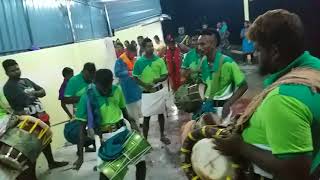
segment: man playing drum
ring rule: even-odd
[[[102,159],[101,155],[107,156],[101,151],[111,152],[111,154],[117,152],[121,153],[122,144],[120,147],[113,147],[114,144],[118,144],[126,139],[128,132],[124,118],[128,120],[132,128],[138,131],[140,130],[133,119],[129,117],[126,108],[125,98],[120,87],[112,85],[113,79],[113,75],[111,71],[107,69],[99,69],[96,73],[95,83],[82,95],[77,107],[76,116],[77,121],[81,122],[81,128],[79,144],[78,144],[80,151],[78,160],[74,163],[75,169],[79,170],[83,162],[83,153],[82,148],[84,144],[85,130],[87,123],[89,128],[93,128],[89,119],[92,113],[94,114],[94,126],[95,131],[102,139],[102,145],[99,150],[99,157]],[[137,180],[144,180],[146,175],[146,165],[145,161],[141,161],[136,165],[137,169],[136,176]],[[100,178],[101,180],[108,179],[105,175],[101,173]],[[88,111],[88,103],[92,105],[92,112]],[[88,92],[91,91],[91,94]]]
[[[144,117],[143,126],[143,133],[146,139],[147,138],[149,129],[149,123],[151,115],[158,115],[158,119],[160,127],[161,138],[160,140],[165,144],[171,144],[170,140],[165,136],[164,131],[165,119],[164,115],[165,111],[165,102],[166,96],[165,90],[162,83],[168,78],[168,71],[164,60],[154,54],[154,50],[152,40],[148,38],[145,38],[142,43],[142,46],[145,50],[145,54],[137,60],[134,66],[133,75],[137,81],[139,85],[143,88],[142,99],[142,113]]]
[[[46,94],[44,89],[30,80],[26,78],[21,78],[21,72],[19,66],[16,61],[12,59],[4,60],[2,64],[6,73],[9,78],[4,87],[4,94],[15,114],[20,115],[28,115],[33,116],[41,120],[47,124],[50,125],[49,119],[49,115],[44,111],[42,104],[39,99],[45,96]],[[55,161],[52,154],[52,150],[50,144],[43,150],[43,152],[48,162],[49,169],[53,169],[65,166],[69,163],[67,162],[59,162]],[[36,165],[34,164],[25,171],[27,175],[25,177],[32,179],[36,179],[35,169]]]
[[[185,56],[183,60],[181,68],[181,72],[182,80],[183,82],[188,81],[189,78],[198,78],[194,74],[194,73],[198,73],[200,69],[199,66],[201,60],[201,56],[197,47],[198,45],[198,40],[199,36],[198,33],[195,33],[191,38],[190,46],[190,50],[188,52]]]
[[[245,125],[242,134],[235,133],[227,138],[216,138],[214,142],[217,149],[221,151],[224,155],[235,157],[242,159],[253,164],[253,173],[254,179],[283,179],[298,180],[319,179],[320,171],[319,165],[320,163],[319,138],[320,116],[319,112],[320,102],[320,95],[319,91],[320,83],[320,60],[305,50],[304,43],[304,30],[303,25],[298,15],[281,9],[269,11],[258,17],[250,28],[248,34],[249,39],[255,42],[260,64],[260,72],[262,75],[271,74],[263,81],[266,87],[265,94],[261,99],[259,104],[254,107],[252,116],[248,116],[249,120]],[[291,82],[283,83],[290,74],[293,74]]]
[[[204,30],[201,34],[198,41],[198,47],[200,52],[207,57],[201,65],[201,73],[202,79],[205,83],[207,87],[206,88],[205,96],[209,101],[213,100],[213,106],[217,107],[218,115],[225,119],[229,115],[232,104],[240,98],[244,94],[248,87],[244,75],[234,60],[218,51],[217,47],[219,46],[220,42],[220,37],[218,32],[214,30]]]
[[[77,75],[72,77],[67,84],[66,88],[62,102],[66,104],[70,104],[74,106],[74,111],[76,111],[76,106],[79,101],[81,96],[85,93],[89,85],[93,81],[95,74],[96,69],[94,63],[90,63],[88,62],[83,66],[83,70]],[[76,121],[71,121],[65,125],[64,133],[65,137],[70,143],[77,144],[78,137],[79,133],[80,124]],[[95,152],[96,150],[94,141],[89,142],[91,141],[87,138],[85,145],[86,143],[85,151],[88,152]],[[95,148],[89,148],[88,146],[92,144]],[[74,112],[70,113],[74,115]],[[78,150],[77,154],[80,151]]]

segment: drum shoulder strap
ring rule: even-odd
[[[253,99],[244,112],[237,121],[236,124],[236,128],[242,131],[244,127],[247,121],[248,121],[259,106],[267,95],[273,90],[280,85],[285,84],[297,84],[304,85],[310,87],[312,91],[316,93],[320,91],[320,71],[308,68],[298,68],[294,69],[290,72],[280,78],[266,89],[261,92],[260,94],[253,98]]]
[[[209,97],[211,99],[212,99],[219,89],[219,82],[221,78],[222,68],[222,67],[224,63],[225,56],[224,55],[220,55],[222,56],[219,59],[219,64],[217,72],[216,72],[213,77],[213,75],[212,73],[213,78],[212,82],[211,86],[212,84],[211,91]]]

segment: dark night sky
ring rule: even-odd
[[[163,13],[171,15],[173,19],[172,21],[165,21],[163,24],[164,33],[177,33],[177,27],[182,26],[186,26],[187,32],[191,32],[196,29],[200,28],[202,23],[208,23],[210,27],[215,27],[218,21],[226,20],[229,26],[229,30],[231,33],[230,42],[236,44],[240,43],[239,34],[242,27],[244,17],[243,12],[243,0],[161,0],[161,2]],[[254,0],[250,2],[250,17],[252,21],[259,15],[270,9],[274,9],[283,8],[296,13],[300,16],[305,26],[306,36],[306,48],[319,57],[320,57],[320,0]]]

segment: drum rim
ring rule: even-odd
[[[111,168],[112,171],[107,171],[111,173],[112,174],[105,173],[105,170],[103,170],[107,167],[113,167],[112,164],[112,163],[117,161],[124,157],[126,158],[124,159],[128,159],[127,155],[125,152],[121,152],[121,154],[117,159],[110,161],[105,161],[101,164],[98,166],[98,170],[103,174],[106,176],[111,179],[118,175],[123,171],[124,171],[127,166],[131,164],[134,164],[140,161],[143,157],[143,156],[147,154],[151,151],[152,147],[151,145],[141,134],[134,130],[132,130],[128,136],[128,137],[124,144],[126,144],[128,143],[130,139],[134,139],[136,135],[137,136],[140,136],[138,137],[142,139],[141,140],[145,141],[144,144],[149,145],[139,152],[139,154],[134,157],[128,162],[124,164],[121,164],[124,166],[122,166],[118,169],[114,170],[114,168]],[[112,177],[108,177],[108,176],[112,175],[113,173],[113,176]],[[125,150],[125,146],[123,149],[123,151]]]
[[[221,129],[219,125],[209,125],[199,128],[195,129],[192,131],[188,133],[188,135],[183,143],[180,153],[183,155],[181,163],[181,167],[185,173],[188,178],[189,179],[200,178],[196,173],[193,168],[191,160],[192,152],[192,150],[197,141],[207,138],[217,137],[223,134],[228,134],[228,128],[222,128]]]

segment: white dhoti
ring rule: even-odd
[[[166,99],[165,94],[166,96],[166,91],[163,87],[162,89],[156,92],[152,93],[143,93],[142,96],[142,104],[141,108],[142,114],[144,117],[149,117],[155,115],[163,114],[165,113]]]

